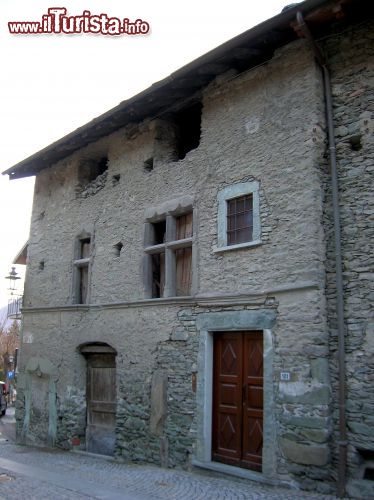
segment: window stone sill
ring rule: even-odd
[[[58,312],[88,312],[92,310],[111,309],[124,309],[128,308],[162,306],[185,305],[198,305],[206,307],[219,304],[230,305],[232,306],[254,304],[263,304],[267,295],[285,293],[313,289],[320,289],[321,284],[317,281],[307,281],[303,282],[284,283],[271,288],[257,289],[240,291],[208,293],[184,297],[152,298],[109,303],[71,304],[48,306],[34,306],[22,307],[21,312],[23,314]]]
[[[233,250],[237,250],[252,247],[258,246],[262,244],[262,240],[255,240],[253,241],[239,244],[224,246],[214,247],[213,252],[216,253],[224,252]]]

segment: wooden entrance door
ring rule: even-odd
[[[86,449],[90,452],[107,455],[113,455],[115,442],[116,406],[116,380],[115,355],[111,353],[91,353],[86,356],[87,362],[87,416],[86,439]]]
[[[263,420],[263,337],[261,332],[251,331],[249,332],[222,332],[214,334],[213,392],[212,460],[262,472]]]

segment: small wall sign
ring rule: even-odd
[[[291,376],[290,372],[280,372],[280,380],[283,381],[289,381],[291,380]]]

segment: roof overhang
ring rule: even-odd
[[[306,0],[287,9],[277,15],[239,35],[179,69],[169,76],[96,118],[62,138],[3,172],[13,179],[35,175],[78,150],[104,137],[129,124],[141,123],[145,118],[153,118],[169,111],[178,103],[184,102],[192,96],[198,96],[199,92],[217,76],[232,68],[241,72],[269,60],[277,48],[299,37],[296,22],[296,14],[299,10],[317,37],[330,33],[333,25],[339,18],[351,22],[357,18],[364,17],[362,13],[373,7],[371,0]]]
[[[22,265],[26,265],[27,261],[27,256],[28,244],[29,242],[27,241],[20,250],[15,257],[13,261],[13,264]]]

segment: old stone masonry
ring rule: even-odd
[[[134,463],[160,465],[169,479],[167,468],[192,469],[301,490],[359,498],[374,498],[373,297],[373,103],[373,5],[365,0],[306,0],[221,46],[5,172],[12,178],[36,175],[35,191],[22,315],[22,340],[16,417],[18,442],[91,452]]]

